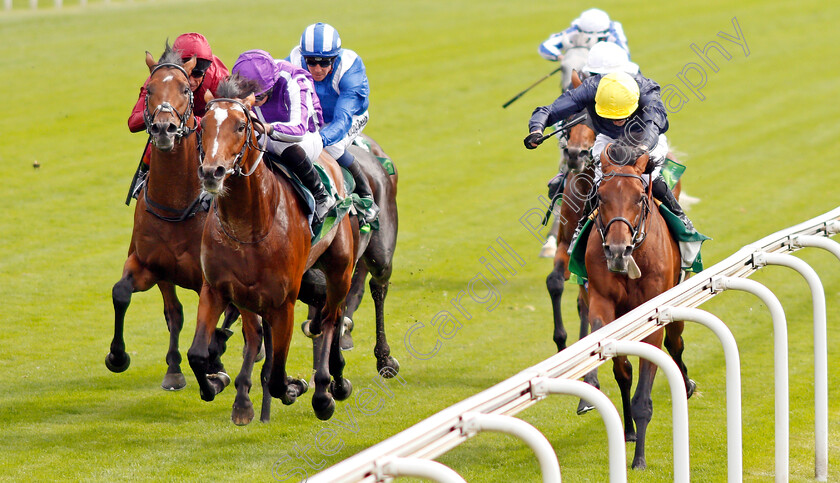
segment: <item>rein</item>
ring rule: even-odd
[[[611,225],[616,222],[625,223],[631,231],[633,246],[631,253],[642,244],[646,238],[650,221],[648,215],[650,211],[651,188],[652,182],[648,186],[647,195],[644,199],[642,210],[639,216],[637,225],[635,226],[627,219],[623,217],[614,217],[605,225],[602,218],[602,210],[599,210],[594,220],[597,228],[602,239],[602,245],[605,249],[607,246],[605,239],[608,231]],[[643,177],[634,174],[624,173],[614,173],[604,177],[604,182],[614,177],[624,177],[637,179],[644,184]]]
[[[207,103],[207,110],[209,111],[212,104],[219,102],[228,102],[238,105],[246,116],[247,120],[245,138],[242,147],[237,155],[231,168],[225,171],[227,175],[234,174],[245,177],[249,177],[254,173],[261,162],[266,151],[265,147],[268,141],[268,135],[264,135],[263,145],[259,146],[253,142],[254,122],[249,110],[243,103],[236,99],[228,98],[216,98]],[[214,201],[213,206],[215,218],[222,232],[230,239],[240,244],[256,244],[261,242],[266,239],[271,232],[271,225],[263,236],[253,241],[247,241],[241,240],[227,231],[218,213],[218,204]],[[247,173],[242,170],[241,163],[249,149],[254,149],[258,150],[260,154],[249,171]],[[203,143],[199,141],[199,166],[203,165],[205,154],[203,147]],[[275,217],[279,205],[278,203],[275,207]]]
[[[174,113],[180,119],[180,125],[174,134],[176,138],[186,137],[196,131],[197,127],[190,128],[186,125],[192,116],[194,105],[194,96],[192,90],[189,90],[189,105],[183,114],[179,114],[170,103],[165,101],[155,107],[154,111],[150,112],[148,103],[149,95],[148,89],[145,98],[145,108],[143,114],[146,131],[151,136],[150,128],[158,114],[162,112]],[[186,78],[189,83],[189,76],[184,68],[178,64],[168,63],[163,63],[155,65],[150,74],[150,78],[158,70],[164,67],[178,69]]]
[[[238,105],[246,115],[247,120],[245,137],[246,141],[243,143],[242,147],[234,160],[232,168],[226,170],[226,174],[235,174],[247,177],[252,175],[262,160],[263,156],[266,151],[265,147],[268,141],[268,136],[264,135],[264,139],[262,147],[253,143],[254,122],[247,107],[243,103],[238,100],[230,98],[216,98],[207,103],[207,110],[209,111],[211,105],[220,102],[230,102]],[[241,166],[241,162],[248,148],[256,149],[260,152],[259,156],[251,168],[247,173],[242,170]],[[199,142],[199,166],[203,165],[205,154],[203,150],[203,143]]]
[[[148,195],[148,181],[144,187],[144,199],[146,206],[146,211],[158,218],[164,221],[171,222],[181,222],[194,216],[200,209],[201,196],[199,195],[186,209],[182,210],[175,209],[162,205],[151,200]],[[177,216],[165,216],[155,212],[152,208],[175,214]]]

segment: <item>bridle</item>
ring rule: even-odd
[[[220,102],[228,102],[238,105],[242,110],[246,118],[246,125],[245,140],[239,152],[234,160],[232,167],[226,170],[225,175],[234,174],[246,177],[252,175],[262,160],[268,140],[268,135],[264,136],[263,146],[259,146],[253,142],[254,122],[249,110],[240,100],[229,98],[216,98],[207,103],[207,111],[210,112],[210,106]],[[259,157],[247,173],[241,168],[241,163],[248,148],[256,149],[260,152]],[[199,145],[199,166],[203,165],[205,154],[203,150],[203,144],[200,140]]]
[[[183,114],[179,114],[177,111],[169,102],[165,101],[156,106],[154,110],[150,113],[148,104],[149,96],[148,89],[145,98],[145,106],[143,114],[146,130],[151,135],[151,128],[158,114],[164,112],[173,113],[180,119],[180,125],[174,134],[176,138],[186,137],[196,131],[197,127],[191,128],[186,125],[192,116],[194,105],[194,95],[191,89],[188,89],[189,102],[188,107]],[[155,66],[150,73],[150,78],[158,70],[165,67],[178,69],[186,78],[189,83],[189,75],[183,67],[177,64],[171,63],[160,63]]]
[[[627,218],[621,217],[613,217],[605,226],[601,214],[601,210],[598,210],[594,220],[596,226],[602,239],[602,246],[607,250],[606,238],[606,234],[613,223],[618,222],[626,224],[631,231],[633,247],[631,253],[642,244],[646,238],[650,221],[649,217],[652,182],[648,184],[647,196],[643,200],[643,205],[635,227]],[[627,173],[613,173],[604,177],[603,183],[614,177],[624,177],[637,179],[644,184],[643,178],[638,175]],[[600,195],[599,197],[598,205],[600,205]]]

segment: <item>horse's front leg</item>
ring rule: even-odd
[[[188,360],[199,384],[201,398],[206,401],[212,401],[217,393],[223,389],[224,385],[213,385],[208,377],[210,357],[209,347],[218,321],[227,304],[220,294],[214,290],[205,282],[202,287],[200,294],[197,315],[196,330],[192,345],[188,351]]]
[[[653,383],[657,370],[657,366],[645,358],[640,358],[639,369],[639,380],[632,401],[632,416],[636,426],[636,445],[634,457],[631,468],[636,469],[646,469],[645,451],[646,431],[653,414],[653,408],[651,395]],[[663,330],[658,330],[644,339],[643,342],[650,344],[657,348],[661,347],[663,338]]]
[[[615,319],[615,309],[612,303],[590,286],[589,307],[589,321],[591,325],[591,331],[595,332],[606,324]],[[598,378],[597,369],[594,369],[584,376],[584,381],[592,386],[601,389]],[[581,399],[577,409],[577,414],[584,414],[594,409],[594,405],[585,400]]]
[[[148,290],[157,282],[157,278],[138,261],[136,254],[131,253],[125,263],[122,277],[112,288],[112,297],[115,314],[114,336],[110,345],[110,350],[105,359],[106,367],[111,371],[117,373],[125,371],[130,366],[130,356],[126,353],[123,333],[125,315],[130,303],[133,292]]]
[[[255,413],[249,395],[252,384],[251,378],[254,364],[262,342],[262,320],[255,314],[248,311],[242,311],[242,317],[243,333],[245,341],[245,349],[243,353],[243,362],[241,370],[235,380],[236,394],[230,419],[237,425],[246,425],[252,421]]]
[[[567,333],[564,326],[562,317],[561,302],[565,281],[564,275],[568,260],[565,250],[558,249],[553,268],[546,279],[546,286],[550,296],[553,312],[554,329],[553,336],[558,352],[566,348]]]
[[[168,282],[158,281],[158,287],[163,297],[164,307],[164,314],[170,336],[169,339],[169,348],[166,357],[167,367],[167,372],[161,385],[164,390],[180,390],[186,386],[186,381],[180,367],[182,359],[179,349],[179,339],[180,333],[183,327],[183,308],[177,296],[174,284]]]
[[[280,399],[283,404],[288,405],[293,404],[297,398],[309,388],[306,381],[296,379],[288,377],[286,373],[286,363],[291,340],[294,321],[294,308],[296,297],[291,295],[281,306],[278,310],[265,314],[263,321],[270,330],[265,331],[265,336],[267,355],[264,364],[270,364],[270,369],[267,375],[263,368],[263,376],[268,378],[267,388],[271,396]],[[271,355],[267,354],[270,348]]]
[[[384,309],[384,302],[388,292],[390,273],[390,268],[387,275],[382,277],[378,276],[371,278],[369,283],[371,294],[375,307],[376,329],[376,344],[374,350],[374,354],[377,360],[377,370],[381,377],[386,378],[392,378],[398,374],[400,367],[399,363],[396,358],[392,357],[389,344],[388,344],[385,332]]]
[[[682,356],[685,347],[682,335],[684,325],[684,321],[676,321],[666,325],[666,333],[664,345],[673,359],[680,369],[686,389],[686,393],[688,398],[692,396],[696,388],[696,382],[688,378],[687,372],[687,368],[684,363]]]

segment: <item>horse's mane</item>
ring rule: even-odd
[[[608,152],[606,153],[609,159],[609,164],[617,166],[626,166],[634,164],[637,159],[632,156],[632,147],[618,143],[609,144]]]
[[[216,95],[221,98],[244,99],[250,95],[256,93],[260,88],[259,84],[255,81],[241,76],[238,74],[234,73],[220,83],[216,90]]]
[[[173,64],[181,66],[183,65],[183,61],[181,55],[181,51],[175,49],[171,47],[167,38],[165,45],[165,49],[158,61],[159,64]]]

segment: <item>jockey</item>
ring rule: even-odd
[[[300,44],[293,48],[286,60],[297,66],[307,70],[315,81],[315,90],[320,100],[326,125],[320,131],[324,149],[342,166],[348,169],[354,178],[356,185],[355,191],[361,198],[371,200],[371,207],[364,211],[364,220],[369,223],[375,220],[380,209],[373,201],[372,193],[366,177],[351,152],[346,149],[361,132],[368,121],[369,87],[364,64],[356,52],[341,48],[341,40],[338,33],[332,26],[320,22],[308,26],[301,35]]]
[[[657,169],[664,163],[668,148],[664,133],[668,128],[667,112],[660,98],[660,88],[657,83],[639,74],[631,75],[622,70],[605,75],[597,74],[584,80],[579,87],[564,93],[550,105],[538,107],[534,110],[529,123],[530,134],[525,138],[525,146],[529,149],[536,149],[545,127],[586,108],[597,136],[591,152],[598,168],[601,155],[608,144],[613,143],[628,149],[617,152],[628,151],[631,159],[636,159],[648,152],[650,160],[646,172],[652,174],[652,195],[682,220],[688,230],[693,231],[693,226]],[[600,169],[597,169],[596,184],[600,176]]]
[[[572,45],[572,37],[578,33],[584,33],[592,38],[593,42],[604,41],[615,43],[629,53],[627,40],[620,22],[611,20],[606,12],[595,7],[582,12],[580,16],[572,22],[570,27],[561,32],[553,34],[539,46],[538,51],[543,58],[552,61],[560,61],[566,48]]]
[[[321,108],[310,73],[284,60],[275,60],[264,50],[251,50],[243,53],[237,58],[232,70],[234,74],[251,81],[250,92],[243,92],[244,97],[252,93],[257,97],[252,110],[268,129],[266,152],[267,158],[286,167],[294,173],[313,194],[316,204],[313,220],[316,224],[321,222],[336,202],[327,192],[313,163],[320,155],[323,148],[322,139],[318,132],[319,126],[323,124]],[[300,137],[298,142],[283,141],[278,134]]]
[[[190,73],[189,79],[190,87],[193,92],[193,113],[199,118],[205,114],[206,104],[204,98],[205,92],[209,90],[214,94],[219,83],[230,74],[222,61],[214,55],[206,38],[198,33],[186,33],[177,37],[173,45],[173,49],[179,51],[184,62],[189,61],[194,55],[196,59],[196,65]],[[139,97],[128,119],[128,126],[131,133],[142,131],[146,129],[144,117],[146,97],[146,90],[147,80],[141,87]],[[137,182],[132,189],[135,199],[139,192],[148,171],[150,152],[148,146],[143,156],[143,162],[138,166]]]

